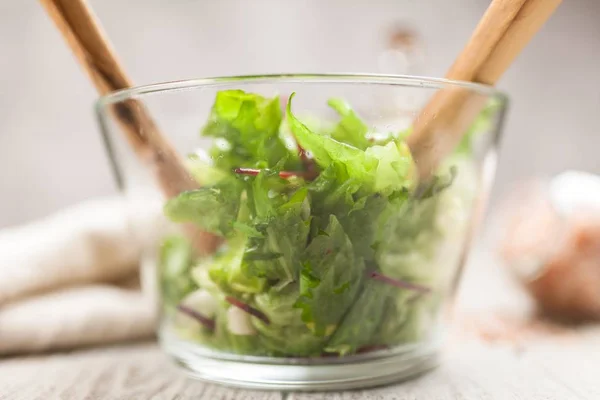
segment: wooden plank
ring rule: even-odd
[[[149,399],[166,400],[185,400],[190,399],[209,400],[278,400],[282,398],[281,393],[237,390],[204,383],[187,378],[179,372],[155,344],[135,344],[78,352],[10,359],[0,362],[0,399],[5,400],[59,399],[64,400],[78,399],[145,400]]]
[[[440,368],[415,380],[404,383],[376,389],[339,393],[301,394],[291,394],[288,400],[356,400],[360,399],[385,400],[535,400],[593,399],[572,390],[569,386],[547,374],[534,363],[522,361],[519,354],[509,347],[492,346],[481,343],[469,343],[447,354]],[[596,363],[596,370],[600,365]]]
[[[523,355],[524,362],[528,362],[535,366],[547,376],[568,387],[580,397],[588,399],[600,399],[600,382],[598,375],[600,364],[600,352],[596,349],[600,349],[600,327],[595,327],[581,329],[575,337],[567,337],[561,340],[542,341],[528,348]]]

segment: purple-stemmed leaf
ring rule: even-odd
[[[215,321],[188,307],[180,304],[177,307],[178,310],[184,314],[194,319],[211,331],[215,331]]]
[[[369,278],[400,288],[405,289],[411,290],[423,293],[426,293],[432,290],[428,287],[416,284],[402,280],[394,278],[392,278],[375,271],[372,271],[368,273]]]
[[[231,296],[228,296],[224,299],[232,305],[259,319],[269,326],[270,321],[264,313],[257,309]]]

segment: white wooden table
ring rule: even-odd
[[[594,334],[570,343],[557,344],[550,341],[525,351],[517,352],[509,347],[471,342],[456,347],[445,356],[441,367],[415,380],[400,384],[369,390],[338,393],[291,393],[250,391],[226,388],[185,378],[160,351],[154,343],[143,343],[80,351],[70,353],[9,359],[0,363],[0,399],[69,399],[102,399],[121,400],[168,399],[173,400],[200,399],[204,400],[247,399],[273,400],[310,399],[336,400],[365,399],[371,400],[404,399],[468,400],[473,399],[500,400],[516,399],[531,400],[561,400],[600,399],[599,373],[600,369],[600,336]]]
[[[226,388],[186,378],[152,342],[127,344],[55,354],[27,356],[0,360],[0,399],[123,400],[162,399],[184,400],[189,399],[216,400],[237,399],[284,400],[299,399],[348,400],[352,399],[381,400],[401,399],[410,400],[563,400],[600,399],[600,326],[594,326],[573,330],[554,330],[531,328],[524,330],[504,329],[492,319],[476,326],[485,326],[487,330],[472,330],[472,318],[458,319],[456,326],[460,332],[449,345],[439,368],[419,378],[405,383],[370,390],[332,393],[300,393],[260,392]],[[471,269],[465,278],[461,298],[463,315],[478,315],[488,319],[504,310],[525,311],[522,297],[516,294],[498,272],[480,257],[474,257],[483,266]]]

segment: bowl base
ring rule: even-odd
[[[160,340],[163,348],[189,376],[208,382],[221,384],[233,387],[251,389],[292,391],[312,391],[345,390],[379,386],[410,379],[429,371],[438,365],[439,346],[421,344],[384,352],[376,356],[371,355],[367,358],[355,357],[351,360],[332,363],[302,364],[283,362],[279,359],[265,357],[259,362],[244,360],[244,357],[235,358],[230,356],[226,359],[203,354],[202,346],[168,335],[162,334]]]

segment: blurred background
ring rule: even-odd
[[[434,76],[442,76],[467,39],[489,2],[485,0],[309,0],[299,1],[263,0],[227,0],[213,1],[191,0],[91,0],[92,5],[132,78],[138,84],[198,77],[286,72],[344,72],[403,73]],[[96,93],[54,27],[37,2],[0,0],[1,93],[0,98],[0,228],[22,223],[91,197],[115,193],[116,189],[93,113]],[[522,178],[535,175],[551,175],[570,167],[600,173],[599,147],[600,83],[600,2],[596,0],[570,0],[564,2],[557,13],[527,48],[498,86],[510,94],[512,102],[504,137],[498,175],[491,205]]]

